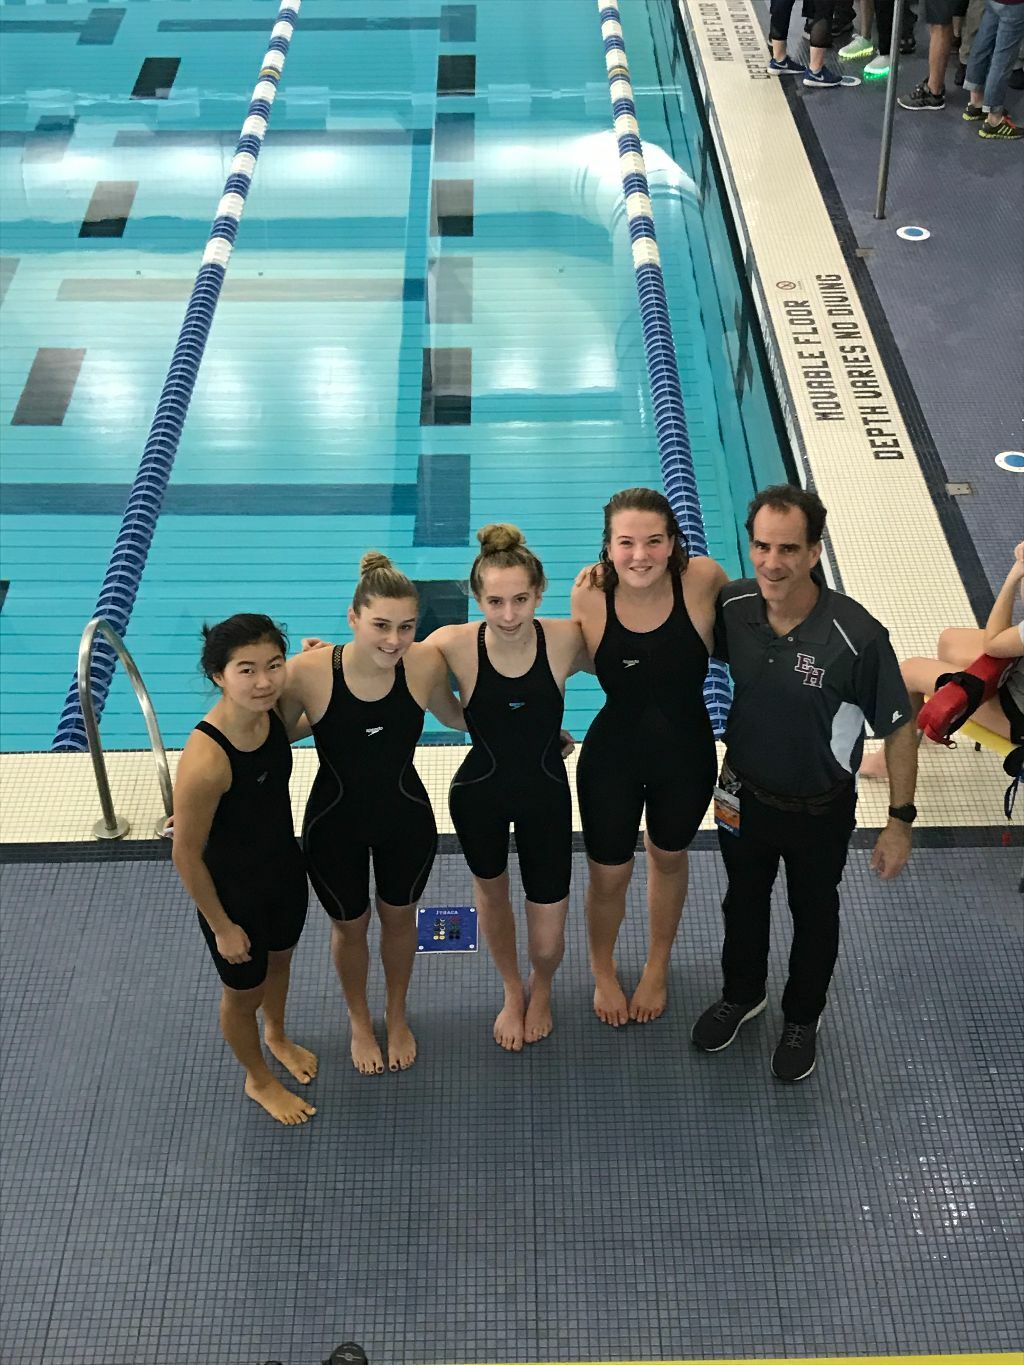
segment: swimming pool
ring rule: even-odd
[[[521,524],[548,571],[547,613],[565,614],[572,577],[598,550],[602,504],[617,487],[661,483],[596,6],[589,0],[443,5],[427,0],[321,0],[301,12],[127,637],[152,693],[167,742],[180,745],[209,695],[196,670],[199,625],[239,610],[265,610],[287,624],[294,642],[307,633],[341,638],[359,554],[370,545],[386,551],[422,586],[425,627],[478,614],[464,587],[477,526],[496,519]],[[4,749],[49,748],[73,670],[78,638],[92,612],[276,10],[270,4],[129,0],[123,5],[0,5],[4,44],[0,181],[3,265],[1,420],[4,429],[0,627]],[[624,0],[622,10],[709,546],[733,574],[742,568],[737,521],[754,486],[785,477],[785,466],[706,144],[668,5]],[[102,720],[108,747],[141,747],[143,723],[119,669]],[[581,736],[600,699],[595,680],[570,682],[566,725]]]

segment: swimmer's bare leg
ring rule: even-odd
[[[635,860],[631,858],[628,862],[620,865],[600,864],[588,859],[589,878],[586,896],[586,912],[591,966],[595,981],[593,1008],[600,1020],[612,1026],[624,1025],[628,1020],[628,1005],[618,978],[614,954],[617,938],[625,913],[625,899]]]
[[[507,869],[498,878],[473,878],[479,922],[493,961],[501,976],[504,990],[503,1005],[495,1020],[493,1034],[495,1040],[505,1051],[518,1052],[523,1049],[525,1034],[526,993],[519,969],[515,921],[510,899]]]
[[[351,1055],[354,1067],[363,1075],[382,1074],[384,1069],[383,1055],[374,1033],[367,997],[367,984],[369,965],[368,933],[370,914],[369,907],[357,918],[345,921],[332,919],[331,946],[332,958],[339,977],[348,1009],[351,1029]]]
[[[527,986],[528,1001],[524,1023],[524,1039],[527,1044],[538,1042],[550,1034],[553,1027],[551,996],[553,978],[563,958],[565,946],[564,930],[569,902],[567,897],[557,903],[541,904],[527,900],[525,904],[528,933],[528,951],[532,970]]]
[[[250,990],[237,990],[223,986],[220,1008],[220,1023],[225,1039],[246,1073],[244,1092],[278,1121],[287,1126],[303,1124],[316,1112],[314,1107],[285,1088],[269,1071],[260,1044],[256,1013],[264,999],[264,984]]]
[[[285,1009],[290,976],[290,964],[294,948],[278,952],[270,952],[268,956],[268,972],[265,980],[262,1007],[265,1043],[272,1055],[302,1084],[308,1084],[317,1073],[318,1060],[314,1053],[289,1039],[285,1030]]]
[[[672,852],[660,850],[645,833],[645,847],[647,855],[648,935],[648,954],[642,975],[629,1004],[629,1018],[644,1024],[658,1018],[666,1009],[669,962],[688,888],[688,855],[685,850]]]
[[[386,985],[386,1005],[385,1018],[388,1047],[388,1066],[391,1071],[407,1070],[416,1061],[417,1045],[406,1017],[406,999],[417,950],[416,904],[399,907],[389,905],[378,898],[378,912],[381,923],[381,956]]]

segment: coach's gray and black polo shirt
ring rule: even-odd
[[[810,615],[787,636],[777,636],[768,623],[764,600],[754,579],[731,582],[719,595],[715,635],[715,655],[728,662],[734,683],[734,696],[725,738],[729,761],[736,773],[764,791],[784,797],[814,797],[837,788],[845,780],[850,782],[862,759],[865,718],[877,737],[886,737],[911,719],[909,698],[886,629],[855,601],[824,586]]]

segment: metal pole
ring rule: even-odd
[[[81,712],[87,736],[89,750],[104,818],[94,826],[94,837],[110,840],[123,837],[130,831],[129,823],[115,815],[91,691],[90,667],[93,641],[101,620],[94,618],[86,627],[81,639],[78,658],[77,679]]]
[[[904,0],[895,0],[893,12],[890,46],[890,65],[884,110],[882,136],[876,202],[874,218],[884,220],[893,127],[897,94],[897,84]]]
[[[78,659],[77,681],[79,701],[104,818],[94,826],[95,837],[102,839],[122,838],[130,829],[128,822],[115,816],[91,688],[91,657],[95,634],[100,633],[107,641],[124,667],[143,714],[155,762],[166,818],[173,812],[173,791],[166,754],[154,707],[137,665],[117,633],[103,618],[96,617],[87,624],[81,640]],[[156,833],[162,834],[165,820],[158,822]]]

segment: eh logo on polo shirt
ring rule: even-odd
[[[805,686],[821,688],[825,672],[824,668],[815,667],[815,658],[798,652],[794,671],[804,675],[803,681]]]

